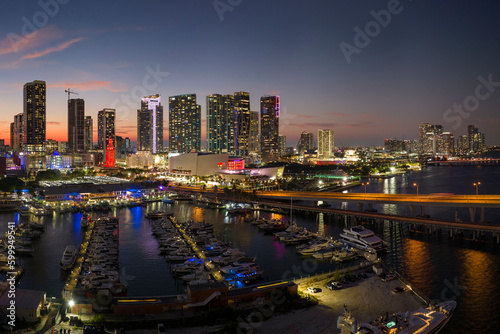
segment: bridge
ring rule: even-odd
[[[500,159],[486,158],[478,158],[476,159],[459,159],[455,160],[435,161],[430,161],[426,163],[427,165],[432,166],[474,166],[482,165],[489,166],[487,165],[496,166],[500,165]]]
[[[368,204],[369,211],[373,211],[373,204],[390,204],[409,205],[411,212],[411,216],[415,216],[415,209],[418,205],[421,210],[421,215],[425,215],[425,206],[432,206],[461,207],[468,207],[471,217],[471,222],[475,222],[476,213],[479,208],[480,214],[480,222],[484,222],[484,212],[485,208],[500,208],[500,195],[466,195],[444,194],[390,194],[368,193],[349,193],[327,192],[311,192],[289,191],[262,191],[256,193],[258,197],[264,199],[285,200],[295,199],[293,200],[329,201],[357,203],[361,212],[363,210],[364,204]]]

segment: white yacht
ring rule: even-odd
[[[387,249],[388,247],[386,243],[380,238],[374,234],[374,232],[364,227],[359,225],[359,226],[352,227],[344,230],[340,235],[341,240],[345,243],[353,247],[368,251],[373,250],[379,252]]]
[[[448,323],[456,306],[456,301],[451,300],[440,303],[436,305],[414,311],[394,314],[390,316],[380,318],[367,324],[368,323],[358,323],[350,314],[345,305],[344,308],[344,315],[339,316],[337,322],[337,326],[341,334],[412,334],[416,333],[423,334],[438,334],[444,326]]]
[[[71,269],[76,259],[76,258],[78,251],[74,245],[68,245],[65,250],[61,259],[60,264],[62,270],[67,270]]]

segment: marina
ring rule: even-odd
[[[231,243],[230,248],[237,248],[256,261],[262,269],[262,283],[283,279],[293,279],[324,272],[335,272],[336,268],[344,268],[345,264],[338,264],[332,260],[333,254],[323,261],[307,262],[314,257],[301,255],[297,249],[301,244],[287,244],[280,237],[287,237],[281,232],[267,233],[256,226],[273,220],[288,224],[289,215],[255,211],[251,213],[226,215],[223,209],[209,209],[188,201],[181,201],[170,204],[158,201],[143,206],[123,207],[111,207],[107,214],[118,218],[119,242],[120,281],[127,286],[127,296],[175,295],[185,292],[187,285],[173,274],[175,265],[184,263],[167,262],[152,231],[153,220],[147,220],[145,213],[159,211],[171,213],[183,223],[189,219],[212,224],[214,236],[222,243]],[[448,288],[449,281],[465,289],[456,289],[458,306],[454,316],[447,328],[459,333],[454,325],[457,320],[472,331],[477,323],[468,322],[463,316],[464,312],[475,315],[476,319],[487,319],[497,311],[492,310],[486,314],[478,314],[475,304],[469,303],[470,296],[481,296],[482,300],[493,302],[495,282],[488,279],[489,275],[481,275],[485,270],[494,275],[499,272],[495,243],[474,241],[463,238],[450,238],[448,234],[431,234],[399,228],[397,224],[382,221],[376,224],[363,222],[363,226],[371,230],[389,245],[387,252],[381,254],[382,260],[400,273],[413,285],[432,299],[439,298],[445,288],[445,296],[453,296],[453,291]],[[83,261],[81,250],[86,246],[85,237],[93,228],[82,229],[81,224],[83,213],[60,213],[56,212],[50,216],[30,216],[28,221],[45,226],[45,231],[35,244],[36,251],[30,256],[19,256],[19,264],[25,273],[19,281],[19,287],[47,291],[48,296],[59,296],[66,283],[72,283],[79,275],[78,271]],[[304,229],[322,236],[338,238],[346,226],[358,226],[360,221],[348,221],[339,216],[329,214],[327,210],[336,210],[335,206],[323,208],[324,212],[311,215],[315,208],[300,210],[304,203],[294,202],[293,218],[296,222],[297,229]],[[82,246],[73,271],[61,271],[59,263],[64,250],[70,244]],[[18,226],[28,219],[17,215],[4,213],[2,219],[6,221],[12,219]],[[101,212],[87,212],[92,221],[98,219]],[[66,292],[85,293],[74,289],[77,285],[69,284]],[[213,262],[224,260],[221,255],[211,257]],[[380,186],[394,181],[383,179]],[[144,280],[154,282],[147,285],[141,284]],[[488,305],[481,301],[480,306],[487,309]],[[437,213],[431,212],[432,217],[440,217]],[[185,269],[183,276],[192,274]],[[470,259],[481,259],[472,263]],[[314,244],[302,243],[309,246]]]

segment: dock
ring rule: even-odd
[[[198,258],[204,260],[205,267],[209,272],[212,277],[217,281],[224,281],[224,277],[220,273],[209,260],[202,251],[196,244],[193,240],[190,235],[188,235],[179,222],[174,218],[176,217],[171,217],[172,224],[177,230],[179,234],[182,238],[189,246],[193,251]]]
[[[62,292],[62,298],[66,300],[70,300],[74,297],[75,290],[78,284],[79,277],[82,270],[83,263],[84,263],[91,236],[93,231],[95,222],[92,221],[87,228],[82,241],[80,245],[77,257],[75,263],[72,268]]]

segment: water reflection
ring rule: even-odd
[[[429,245],[425,242],[411,239],[407,239],[402,247],[404,271],[408,276],[409,281],[418,286],[426,295],[430,295],[432,282],[436,280],[435,267],[431,258],[431,253]]]

